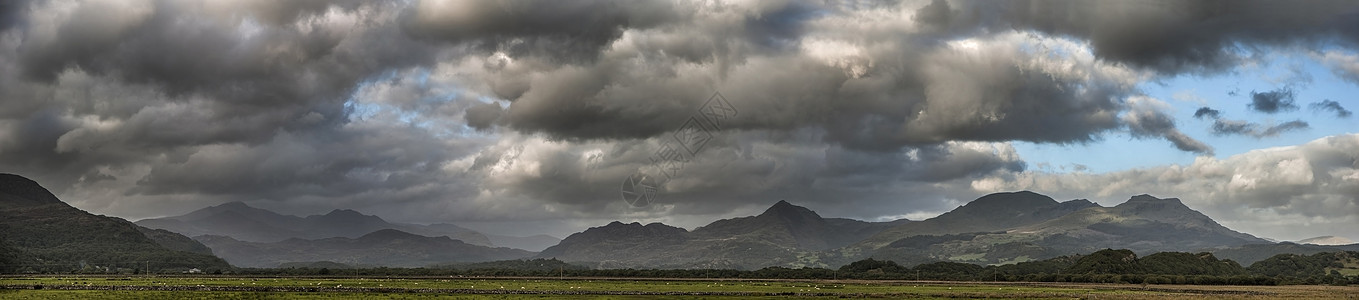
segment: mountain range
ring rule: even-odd
[[[379,230],[392,229],[428,237],[447,237],[473,245],[488,246],[504,246],[534,251],[542,250],[560,241],[550,236],[542,235],[523,237],[488,235],[452,224],[443,223],[424,225],[389,222],[377,216],[363,214],[354,210],[337,209],[325,214],[302,217],[277,213],[269,210],[252,207],[242,202],[231,202],[198,210],[179,216],[139,220],[135,223],[148,228],[163,229],[193,237],[205,235],[224,236],[240,241],[262,243],[278,242],[290,239],[318,239],[336,237],[357,238]]]
[[[1013,263],[1095,251],[1102,249],[1129,249],[1143,255],[1157,252],[1178,251],[1184,252],[1271,242],[1224,227],[1175,198],[1162,199],[1147,195],[1138,195],[1115,207],[1105,207],[1083,200],[1059,202],[1033,192],[993,193],[939,217],[885,231],[854,246],[858,250],[872,253],[871,257],[907,262],[915,262],[940,260],[986,264]],[[961,223],[971,224],[967,226],[952,226]]]
[[[117,218],[93,215],[65,204],[35,182],[16,175],[0,174],[0,272],[67,271],[93,266],[128,269],[153,261],[158,270],[195,268],[268,267],[327,264],[362,266],[416,267],[529,258],[555,259],[592,268],[702,268],[755,269],[767,267],[836,267],[868,258],[894,261],[906,266],[942,261],[976,264],[1007,264],[1089,253],[1108,248],[1127,249],[1140,255],[1161,252],[1208,252],[1246,265],[1282,253],[1304,254],[1357,249],[1359,245],[1326,245],[1277,243],[1226,228],[1177,199],[1138,195],[1110,208],[1085,200],[1058,201],[1043,195],[1026,191],[986,195],[937,217],[916,221],[871,222],[822,216],[807,208],[780,200],[759,215],[719,220],[690,230],[659,223],[648,224],[615,222],[576,233],[559,241],[551,236],[515,237],[487,235],[451,224],[418,225],[388,222],[382,218],[344,209],[304,217],[285,215],[237,202],[208,207],[179,216],[130,222]],[[1311,242],[1336,242],[1341,240],[1322,238]],[[542,252],[522,250],[539,246]]]
[[[1223,227],[1205,215],[1186,206],[1178,199],[1138,195],[1115,207],[1104,207],[1086,200],[1058,201],[1037,193],[1022,191],[987,195],[940,216],[920,221],[903,220],[875,223],[844,219],[823,218],[811,210],[781,200],[758,216],[721,220],[691,231],[658,223],[648,224],[614,222],[569,236],[560,243],[541,252],[538,256],[601,268],[726,268],[751,269],[769,266],[800,267],[834,267],[865,258],[887,259],[910,265],[939,261],[948,261],[981,264],[1000,264],[1039,260],[1074,254],[1089,253],[1105,248],[1128,249],[1144,255],[1156,252],[1224,249],[1271,242]]]
[[[378,267],[422,267],[445,263],[482,262],[526,258],[536,253],[518,249],[489,247],[469,244],[446,236],[432,237],[423,236],[392,229],[383,229],[355,238],[336,237],[310,240],[295,238],[270,243],[248,242],[239,241],[230,237],[209,235],[199,236],[194,239],[213,249],[214,253],[236,266],[270,268],[288,264],[326,261],[355,266]]]
[[[658,223],[647,224],[615,222],[568,236],[562,242],[539,253],[539,258],[553,258],[599,268],[655,267],[660,268],[724,268],[751,269],[769,266],[825,266],[820,257],[822,251],[843,247],[889,228],[911,222],[907,220],[888,222],[867,222],[849,219],[825,218],[806,208],[780,201],[759,215],[717,221],[691,231]]]
[[[377,216],[365,215],[354,210],[337,209],[325,214],[302,217],[282,214],[250,206],[242,202],[231,202],[198,210],[179,216],[139,220],[137,224],[145,227],[168,230],[189,236],[212,235],[228,236],[239,240],[253,242],[276,242],[294,238],[309,239],[336,237],[358,237],[382,229],[395,229],[427,236],[446,236],[471,244],[487,246],[491,245],[489,238],[479,232],[449,224],[419,225],[390,223]]]

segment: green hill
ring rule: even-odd
[[[1275,256],[1281,254],[1289,254],[1308,255],[1325,252],[1350,251],[1359,251],[1359,244],[1345,245],[1323,245],[1301,244],[1286,242],[1281,243],[1259,244],[1255,244],[1243,245],[1238,247],[1222,248],[1216,248],[1208,250],[1217,256],[1226,259],[1231,259],[1240,263],[1249,265]]]
[[[1298,277],[1335,275],[1346,276],[1359,276],[1359,252],[1351,251],[1341,251],[1337,252],[1325,252],[1308,255],[1288,254],[1280,254],[1252,264],[1248,269],[1252,272],[1268,276],[1294,276]]]
[[[0,256],[12,260],[10,272],[40,272],[99,271],[124,269],[143,270],[149,265],[153,271],[172,271],[192,268],[209,269],[222,269],[230,267],[224,260],[202,252],[205,247],[182,236],[167,232],[145,233],[145,229],[120,218],[95,215],[70,206],[59,200],[47,190],[32,180],[13,174],[0,174],[0,244],[7,248]],[[182,251],[173,250],[162,245],[169,245]]]
[[[1231,260],[1220,260],[1210,253],[1162,252],[1146,256],[1139,260],[1143,273],[1152,274],[1203,275],[1212,275],[1221,276],[1246,274],[1247,270],[1238,263]]]

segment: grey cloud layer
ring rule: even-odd
[[[1348,1],[1306,1],[1306,5],[1264,0],[1240,1],[1184,1],[1162,0],[1118,1],[1088,1],[1072,0],[1054,1],[1032,0],[995,2],[981,1],[951,1],[951,10],[928,10],[948,17],[936,16],[929,19],[945,20],[949,31],[955,33],[968,33],[987,30],[994,31],[1017,27],[1033,29],[1054,34],[1071,35],[1087,39],[1100,57],[1168,73],[1189,72],[1209,72],[1228,69],[1240,62],[1239,50],[1269,45],[1309,45],[1335,38],[1352,46],[1356,41],[1356,4]]]
[[[740,3],[689,1],[219,1],[93,0],[0,3],[0,148],[0,167],[36,178],[88,209],[136,218],[167,214],[228,200],[256,201],[311,212],[344,206],[416,221],[629,218],[722,214],[769,198],[796,197],[837,215],[878,217],[884,205],[925,212],[948,209],[951,203],[930,200],[975,198],[971,180],[1028,171],[1010,141],[1065,144],[1095,143],[1113,132],[1163,141],[1182,151],[1210,155],[1214,148],[1179,130],[1165,103],[1142,95],[1137,86],[1158,76],[1227,71],[1256,48],[1305,46],[1325,40],[1353,47],[1356,3],[1323,1],[1297,6],[1273,2],[1133,1],[882,2],[857,5],[797,1]],[[716,90],[742,112],[718,130],[707,148],[685,166],[683,177],[665,183],[666,203],[638,210],[617,200],[618,182],[647,163],[666,140]],[[1352,72],[1353,57],[1331,52],[1315,54],[1341,73]],[[1307,126],[1290,122],[1267,128],[1247,128],[1237,131],[1262,137]],[[1283,100],[1256,104],[1255,108],[1288,108]]]

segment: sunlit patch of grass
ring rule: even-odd
[[[984,259],[985,253],[971,253],[967,254],[957,255],[949,257],[949,260],[954,261],[983,261]]]

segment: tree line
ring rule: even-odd
[[[553,259],[533,259],[433,266],[424,268],[357,268],[336,264],[326,267],[252,268],[215,269],[203,271],[212,274],[275,276],[497,276],[584,277],[683,278],[836,279],[1062,282],[1149,284],[1250,285],[1329,284],[1339,285],[1359,284],[1359,252],[1326,252],[1309,255],[1281,254],[1245,267],[1230,259],[1219,259],[1208,253],[1165,252],[1139,257],[1130,250],[1107,249],[1084,255],[1064,256],[1050,259],[995,266],[986,266],[954,262],[936,262],[907,267],[890,260],[865,259],[848,264],[837,269],[770,267],[754,270],[714,269],[592,269]]]

